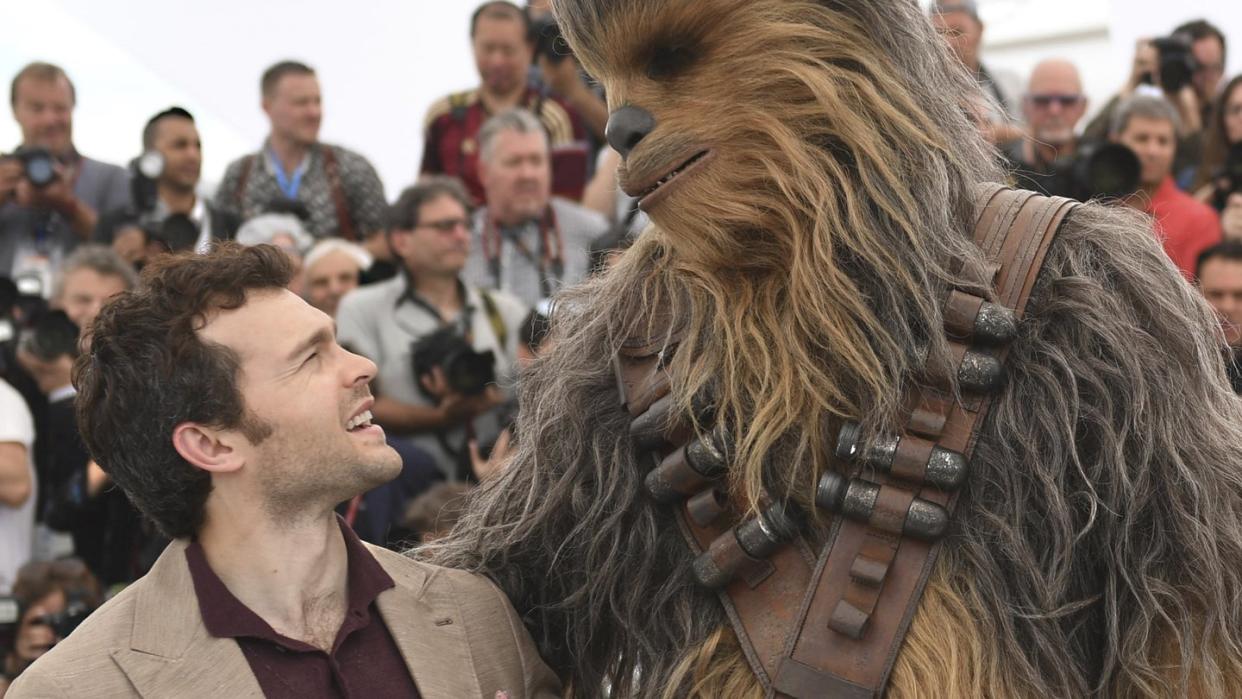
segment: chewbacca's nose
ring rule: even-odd
[[[639,142],[653,131],[656,124],[653,116],[647,110],[630,105],[620,108],[611,114],[607,124],[605,133],[608,143],[624,157],[628,157],[629,153],[637,146]]]

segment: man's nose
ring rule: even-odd
[[[607,123],[605,133],[606,139],[612,148],[625,157],[647,136],[653,131],[656,125],[655,119],[648,111],[632,105],[628,105],[620,108],[612,113]]]

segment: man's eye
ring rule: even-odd
[[[312,352],[307,358],[302,365],[304,366],[310,363],[315,360],[319,357],[319,352]]]

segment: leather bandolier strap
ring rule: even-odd
[[[947,392],[930,387],[907,395],[908,419],[903,434],[864,436],[856,424],[844,424],[837,439],[835,468],[824,474],[816,494],[816,506],[834,518],[829,538],[817,556],[799,534],[796,520],[780,501],[761,503],[759,514],[743,522],[729,501],[725,481],[731,455],[731,437],[722,426],[707,435],[695,435],[672,415],[665,359],[681,339],[673,329],[664,337],[629,341],[616,358],[616,373],[637,448],[652,455],[647,487],[655,499],[675,507],[680,528],[694,555],[694,574],[700,583],[716,590],[748,661],[769,697],[862,699],[881,696],[940,549],[984,419],[1003,380],[1003,363],[1055,232],[1077,203],[995,185],[979,186],[974,240],[990,262],[992,297],[984,299],[959,289],[950,290],[942,308],[962,399],[953,401]]]

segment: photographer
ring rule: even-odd
[[[527,3],[526,11],[530,17],[536,41],[536,66],[538,79],[550,89],[552,93],[562,98],[579,113],[585,125],[595,139],[602,144],[605,140],[605,130],[609,115],[606,103],[600,92],[592,88],[589,80],[564,40],[551,9],[549,0],[532,0]]]
[[[444,174],[459,178],[466,186],[475,204],[483,204],[486,196],[479,172],[479,131],[490,116],[517,107],[527,109],[536,115],[546,131],[551,149],[554,194],[576,201],[581,200],[586,184],[588,156],[587,134],[577,110],[554,95],[548,95],[528,82],[529,72],[535,60],[536,36],[530,19],[524,9],[504,0],[493,0],[480,6],[472,16],[470,37],[480,83],[475,89],[450,95],[434,103],[429,110],[425,122],[424,154],[420,171],[424,174]]]
[[[1084,130],[1084,140],[1098,142],[1106,139],[1117,108],[1121,103],[1137,94],[1161,95],[1177,108],[1179,119],[1178,141],[1173,173],[1184,185],[1189,183],[1189,170],[1197,165],[1203,153],[1203,129],[1210,121],[1210,107],[1224,58],[1224,38],[1218,29],[1202,19],[1179,26],[1170,36],[1138,40],[1129,78],[1118,94],[1111,99]]]
[[[98,241],[127,251],[133,247],[123,236],[118,236],[123,223],[136,220],[140,228],[173,252],[191,249],[203,252],[212,240],[233,239],[241,222],[235,214],[220,208],[198,196],[197,189],[201,177],[202,143],[192,115],[181,107],[170,107],[148,119],[142,134],[143,154],[132,163],[131,201],[125,209],[109,212],[101,217],[95,236]]]
[[[70,558],[54,561],[29,563],[20,569],[11,595],[20,610],[20,620],[11,632],[10,648],[3,648],[3,675],[8,679],[13,679],[72,632],[103,601],[99,584],[84,563],[77,559]]]
[[[389,212],[387,236],[397,258],[403,262],[402,274],[390,280],[354,290],[341,301],[337,317],[339,342],[376,362],[374,420],[391,433],[407,439],[434,458],[438,466],[452,480],[462,479],[469,469],[468,440],[474,438],[487,445],[500,431],[494,409],[505,401],[500,387],[513,372],[517,329],[528,311],[519,301],[505,293],[483,291],[462,282],[461,271],[470,253],[469,197],[459,183],[449,178],[428,178],[403,192]],[[492,381],[479,380],[480,362],[490,353]],[[446,361],[455,356],[464,362]]]
[[[47,63],[31,63],[14,77],[10,94],[13,114],[21,129],[23,142],[16,152],[0,159],[0,275],[11,275],[25,294],[48,296],[52,277],[64,256],[81,241],[89,238],[97,223],[99,213],[121,207],[129,200],[128,176],[124,169],[80,156],[72,143],[72,115],[75,104],[75,88],[62,69]]]

